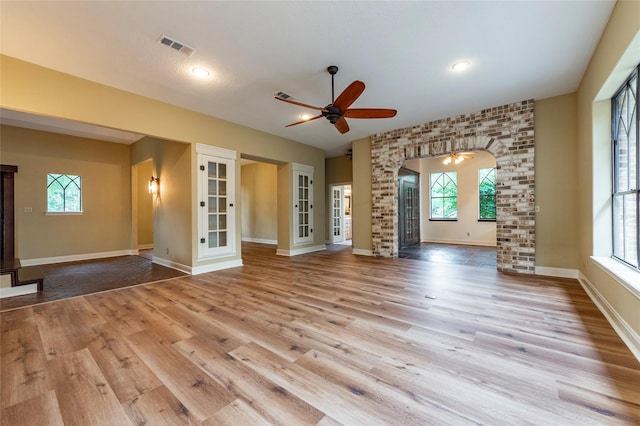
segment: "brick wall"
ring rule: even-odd
[[[498,269],[502,271],[533,274],[535,265],[535,197],[534,148],[534,100],[528,100],[487,109],[478,112],[435,121],[411,127],[373,135],[371,145],[372,169],[372,234],[374,256],[395,257],[398,252],[397,212],[398,206],[398,171],[405,160],[444,155],[449,153],[484,150],[490,152],[497,160],[497,217],[496,221]]]

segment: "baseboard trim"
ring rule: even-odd
[[[16,286],[12,287],[0,288],[0,298],[11,297],[29,294],[37,293],[37,284],[27,284],[25,285]]]
[[[579,271],[574,269],[559,268],[553,267],[535,266],[535,274],[538,275],[551,276],[555,277],[568,278],[579,279]]]
[[[210,264],[198,266],[191,268],[191,274],[194,275],[222,270],[231,268],[240,267],[244,265],[242,259],[235,259],[233,260],[227,261]]]
[[[579,273],[578,281],[591,299],[611,325],[636,358],[640,361],[640,337],[617,312],[602,295],[592,283],[588,279],[585,275]]]
[[[277,245],[277,240],[267,239],[256,238],[242,237],[241,241],[244,242],[248,242],[264,244]]]
[[[352,250],[352,254],[356,255],[369,256],[373,256],[373,250],[361,249],[353,248]]]
[[[192,267],[176,262],[166,259],[155,256],[152,257],[152,262],[157,264],[177,270],[184,273],[191,274]]]
[[[58,263],[71,262],[96,259],[132,255],[137,255],[139,250],[122,250],[106,252],[91,253],[43,258],[29,259],[21,259],[20,261],[23,266],[29,266],[51,264]]]
[[[154,245],[153,243],[151,244],[142,244],[138,245],[138,250],[146,250],[153,249]]]
[[[326,250],[326,245],[322,244],[322,245],[306,247],[301,248],[292,250],[277,249],[276,254],[284,256],[294,256],[314,252],[319,251]]]

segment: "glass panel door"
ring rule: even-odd
[[[294,226],[293,230],[294,244],[299,244],[313,242],[313,167],[294,163],[293,168],[294,174],[293,179],[294,209]]]
[[[344,200],[343,186],[333,186],[331,190],[332,195],[331,204],[331,243],[339,243],[344,241],[344,219],[343,198]]]
[[[199,204],[198,219],[199,244],[198,249],[198,257],[201,259],[221,257],[235,254],[234,199],[235,153],[224,149],[211,147],[201,147],[202,151],[198,153],[199,174],[198,181]],[[209,155],[208,152],[221,154],[219,155]]]

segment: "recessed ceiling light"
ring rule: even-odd
[[[196,76],[201,78],[205,78],[210,76],[210,72],[207,70],[203,68],[199,67],[195,67],[193,68],[192,69],[192,73]]]
[[[462,71],[466,69],[471,65],[470,61],[465,60],[456,63],[451,67],[454,71],[458,72]]]

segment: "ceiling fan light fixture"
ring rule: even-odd
[[[302,114],[298,117],[302,120],[306,120],[305,121],[310,119],[311,117],[311,115],[309,114]]]
[[[462,61],[457,62],[451,66],[452,70],[456,72],[460,72],[465,70],[470,67],[471,63],[467,59]]]

